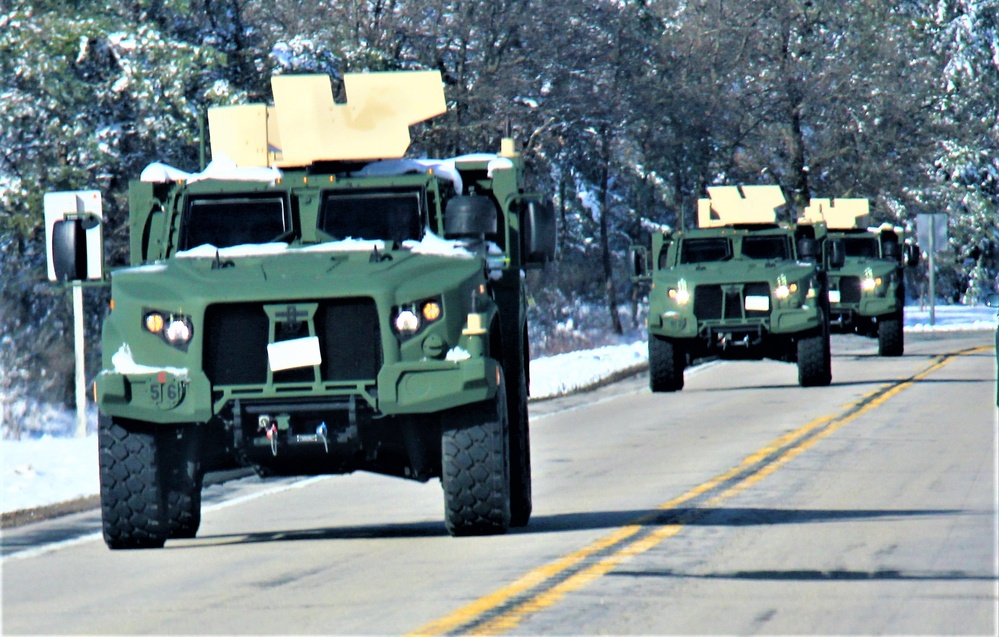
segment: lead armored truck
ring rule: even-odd
[[[210,112],[213,162],[201,173],[190,175],[156,164],[130,185],[131,266],[111,274],[113,308],[103,325],[103,370],[96,379],[104,540],[111,549],[161,547],[170,538],[193,537],[199,527],[202,480],[207,470],[237,465],[253,467],[262,475],[338,474],[361,470],[421,481],[441,479],[445,525],[452,535],[496,534],[528,523],[532,507],[527,391],[529,374],[523,271],[553,259],[555,222],[550,201],[524,190],[524,162],[507,139],[500,152],[441,160],[401,160],[409,141],[407,126],[445,110],[439,73],[349,74],[345,81],[347,105],[334,104],[326,76],[273,77],[275,104],[228,107]]]
[[[653,392],[675,392],[684,386],[684,370],[693,360],[712,356],[745,359],[773,359],[797,363],[800,386],[823,386],[831,383],[828,288],[820,253],[826,232],[823,224],[801,225],[778,223],[776,209],[786,202],[778,186],[708,187],[709,198],[699,200],[698,229],[653,234],[651,257],[652,271],[648,272],[648,255],[643,247],[635,249],[635,278],[651,280],[648,323],[650,386]]]
[[[904,353],[903,316],[905,301],[905,267],[918,265],[919,247],[905,241],[903,229],[886,224],[875,227],[870,224],[870,201],[862,198],[839,198],[835,199],[813,199],[804,212],[802,223],[825,222],[830,246],[835,241],[843,246],[844,262],[840,267],[829,267],[830,327],[835,331],[877,338],[879,356],[900,356]]]

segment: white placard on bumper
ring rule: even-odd
[[[313,336],[304,338],[295,339],[268,344],[267,348],[269,365],[272,372],[296,368],[313,366],[321,364],[322,360],[318,337]]]
[[[770,298],[767,296],[751,295],[747,295],[744,300],[744,308],[748,311],[769,311],[770,307]]]

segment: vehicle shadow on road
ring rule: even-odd
[[[975,574],[962,571],[928,572],[924,571],[903,571],[892,569],[883,569],[867,571],[800,569],[783,571],[777,570],[759,570],[712,573],[687,573],[671,569],[660,570],[624,570],[612,571],[607,575],[618,577],[645,577],[717,580],[780,581],[960,581],[996,581],[996,577],[986,574]]]
[[[956,378],[947,379],[941,378],[898,379],[865,380],[844,382],[837,382],[834,378],[830,386],[841,387],[847,387],[852,386],[865,387],[869,386],[874,388],[911,382],[916,385],[953,384],[995,384],[994,379],[984,378]],[[685,393],[710,393],[755,390],[775,390],[798,389],[799,385],[794,383],[775,385],[737,385],[722,387],[711,387],[685,390]],[[824,387],[804,388],[808,391],[823,391]]]
[[[526,527],[510,529],[509,534],[516,535],[614,529],[629,526],[741,526],[820,523],[872,519],[901,519],[905,518],[965,514],[970,512],[958,510],[829,510],[819,509],[799,510],[734,507],[703,508],[693,507],[663,511],[654,509],[565,513],[533,516]],[[275,531],[225,535],[204,535],[192,540],[168,543],[167,548],[191,548],[276,542],[328,541],[368,539],[403,539],[448,537],[442,522],[425,521],[421,522]]]
[[[970,513],[962,510],[890,510],[864,509],[844,510],[807,509],[801,510],[742,507],[692,507],[664,510],[601,512],[585,512],[533,517],[528,527],[512,530],[517,533],[559,532],[573,530],[615,528],[634,525],[645,526],[709,526],[732,527],[795,524],[807,524],[844,521],[955,515]]]

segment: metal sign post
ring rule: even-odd
[[[76,433],[77,437],[85,437],[87,433],[86,399],[85,349],[83,288],[82,282],[76,280],[72,285],[73,295],[74,332],[75,338],[75,391],[77,424]]]
[[[930,309],[929,317],[930,325],[935,325],[935,253],[946,250],[948,244],[947,221],[947,215],[942,213],[926,213],[917,215],[916,224],[918,243],[926,247],[928,257]]]
[[[931,328],[935,325],[935,236],[935,215],[929,215],[930,222],[928,250],[929,252],[929,280],[930,310],[929,316]]]
[[[75,391],[77,419],[76,436],[83,437],[87,434],[84,310],[83,281],[99,281],[103,279],[102,246],[102,199],[99,191],[46,192],[43,199],[46,231],[47,273],[50,281],[71,284],[73,294],[75,375]]]

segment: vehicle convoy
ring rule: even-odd
[[[447,160],[402,159],[409,144],[408,126],[446,111],[440,75],[436,71],[346,75],[347,104],[335,104],[328,76],[272,77],[274,104],[225,107],[209,111],[213,163],[198,174],[186,174],[156,163],[129,185],[131,266],[111,273],[112,309],[102,328],[103,369],[96,380],[104,541],[112,549],[160,547],[169,539],[196,535],[204,471],[236,465],[253,467],[262,475],[336,474],[362,470],[421,481],[441,479],[446,527],[452,535],[494,534],[528,523],[532,507],[527,391],[529,376],[523,269],[541,266],[555,255],[555,219],[550,200],[524,189],[524,162],[507,139],[498,154],[475,154]],[[63,251],[79,248],[66,240]]]
[[[750,359],[768,358],[797,363],[800,386],[823,386],[831,383],[828,287],[821,256],[827,233],[823,223],[801,225],[777,221],[777,209],[786,203],[778,186],[708,187],[709,198],[698,200],[698,228],[653,234],[650,274],[648,252],[643,246],[634,249],[635,276],[640,280],[651,280],[648,318],[650,386],[655,393],[682,390],[684,370],[691,361],[709,356]],[[834,248],[833,263],[841,258]]]
[[[870,206],[868,199],[813,199],[803,213],[802,223],[825,222],[828,232],[828,239],[840,242],[846,255],[842,267],[829,267],[830,327],[835,331],[856,333],[878,338],[879,356],[901,356],[904,351],[903,326],[903,310],[905,302],[904,267],[918,265],[919,251],[916,245],[905,241],[903,229],[886,224],[876,227],[870,226]]]

